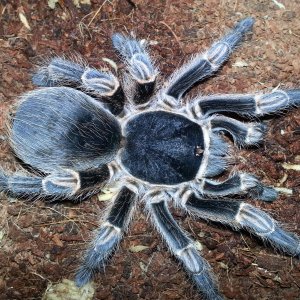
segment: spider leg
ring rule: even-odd
[[[125,61],[128,70],[134,82],[132,88],[127,92],[133,95],[128,96],[134,103],[139,104],[143,104],[148,102],[155,88],[156,80],[157,74],[158,76],[158,71],[154,65],[147,51],[144,41],[139,41],[134,38],[131,38],[119,33],[112,35],[112,41],[114,47],[120,55]],[[127,78],[126,86],[131,84],[130,79]]]
[[[72,199],[76,200],[82,198],[83,194],[85,193],[89,194],[92,190],[98,187],[102,183],[109,179],[109,168],[105,165],[98,169],[77,172],[72,170],[63,170],[51,173],[51,174],[45,177],[33,176],[26,176],[14,175],[10,176],[0,172],[0,190],[14,197],[36,198],[37,197],[49,199]]]
[[[125,101],[125,97],[121,86],[117,78],[110,72],[105,72],[76,63],[59,57],[56,57],[51,59],[50,63],[46,66],[39,68],[32,78],[33,83],[38,86],[44,87],[61,86],[67,85],[77,89],[79,89],[89,94],[95,98],[107,104],[108,109],[114,114],[117,115],[122,112]]]
[[[278,90],[278,89],[270,93],[260,94],[232,94],[216,95],[199,97],[195,99],[187,104],[187,110],[195,119],[201,119],[205,116],[220,112],[233,112],[241,115],[252,116],[260,116],[277,112],[281,110],[286,109],[292,106],[300,106],[300,89],[288,90]]]
[[[262,141],[266,127],[263,123],[244,123],[232,118],[227,117],[223,116],[214,116],[210,121],[210,125],[213,133],[217,133],[225,131],[231,135],[235,143],[239,146],[251,145],[255,145]]]
[[[122,237],[122,235],[128,224],[133,211],[134,204],[136,196],[131,190],[126,187],[123,187],[114,199],[113,204],[105,221],[100,227],[90,247],[85,254],[83,263],[77,272],[75,279],[77,286],[81,287],[90,281],[95,273],[103,268],[105,263],[116,247],[119,243]]]
[[[215,300],[223,299],[219,292],[208,262],[200,256],[196,248],[192,239],[188,237],[186,233],[180,228],[173,218],[168,208],[165,200],[161,199],[155,199],[149,204],[148,208],[155,226],[162,235],[171,251],[182,264],[192,278],[199,289],[206,299]]]
[[[216,221],[231,226],[235,229],[239,229],[243,228],[259,237],[265,241],[269,242],[275,248],[280,250],[289,255],[300,257],[300,240],[298,236],[292,233],[288,232],[281,228],[277,222],[269,215],[261,210],[253,206],[243,202],[229,200],[207,200],[201,199],[192,194],[181,205],[188,211],[195,214],[201,218],[208,220]]]
[[[234,141],[238,146],[253,145],[257,144],[262,140],[265,129],[265,125],[261,123],[244,123],[228,117],[222,116],[213,116],[203,121],[201,126],[202,126],[205,144],[205,148],[202,162],[196,177],[197,179],[214,177],[224,172],[228,167],[229,158],[228,153],[228,145],[224,139],[218,134],[224,131],[232,136]]]
[[[204,178],[200,182],[200,184],[194,184],[193,189],[199,193],[204,195],[215,196],[226,196],[231,195],[246,194],[250,195],[253,199],[259,199],[265,201],[272,201],[276,199],[278,194],[275,189],[271,187],[265,186],[254,176],[246,173],[238,173],[221,182]]]
[[[216,42],[204,53],[198,55],[187,64],[183,66],[173,74],[169,80],[168,87],[164,90],[164,94],[162,101],[168,101],[176,103],[180,100],[184,93],[196,83],[209,76],[219,69],[222,64],[227,60],[233,51],[242,40],[246,33],[252,30],[252,27],[254,23],[254,19],[250,18],[246,18],[237,23],[235,27],[226,35]]]

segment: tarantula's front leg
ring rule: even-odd
[[[112,253],[120,241],[124,231],[128,225],[133,209],[136,196],[131,190],[126,187],[123,187],[114,199],[113,204],[105,221],[101,226],[96,235],[90,247],[86,253],[83,262],[76,275],[76,284],[80,287],[84,285],[90,281],[95,273],[103,268],[106,261]]]
[[[137,104],[143,104],[147,102],[153,93],[155,87],[158,71],[154,65],[146,49],[144,41],[139,41],[133,38],[127,37],[121,34],[117,33],[112,36],[112,41],[114,47],[125,61],[129,72],[134,81],[133,86],[130,78],[125,78],[125,84],[129,86],[128,88],[129,98],[133,100]]]
[[[300,240],[298,236],[283,230],[271,216],[259,209],[246,203],[232,200],[223,200],[219,201],[215,200],[207,200],[201,199],[192,194],[182,202],[182,206],[189,212],[193,213],[203,219],[215,221],[231,226],[235,229],[243,228],[256,235],[266,241],[270,243],[276,248],[292,256],[300,257]]]
[[[193,189],[199,193],[203,195],[214,196],[223,196],[243,194],[247,194],[254,199],[259,199],[265,201],[274,201],[278,195],[275,189],[271,187],[264,186],[255,176],[249,174],[243,173],[237,173],[226,180],[222,182],[217,181],[203,178],[198,184],[193,185]]]
[[[72,199],[76,200],[84,197],[84,194],[91,194],[102,183],[109,179],[109,171],[108,167],[105,165],[98,169],[83,171],[63,170],[51,173],[49,176],[43,177],[34,176],[34,177],[15,175],[10,176],[0,172],[0,191],[3,191],[14,197],[25,197],[33,198],[37,197],[49,199]]]
[[[237,23],[233,30],[211,46],[205,53],[198,55],[189,62],[174,73],[171,77],[162,97],[162,102],[173,102],[177,103],[185,92],[197,82],[211,75],[220,68],[221,65],[225,62],[236,47],[240,43],[247,32],[251,31],[254,21],[252,18],[246,18]]]
[[[43,67],[39,68],[33,76],[32,80],[35,85],[44,87],[57,86],[61,86],[65,85],[82,90],[88,93],[106,104],[113,114],[117,115],[122,112],[125,101],[125,97],[121,86],[117,78],[110,72],[105,72],[76,63],[59,57],[56,57],[51,59],[50,63]]]
[[[189,103],[187,105],[187,110],[195,119],[201,119],[205,116],[220,112],[233,112],[241,115],[252,116],[260,116],[275,112],[294,106],[300,106],[300,89],[288,90],[278,90],[278,89],[270,93],[262,94],[259,93],[255,94],[241,94],[217,95],[198,97]]]
[[[209,265],[206,260],[201,257],[194,245],[194,243],[178,225],[175,221],[170,213],[165,200],[163,199],[154,199],[148,207],[150,213],[154,224],[165,240],[172,253],[178,258],[194,281],[199,289],[206,299],[213,300],[218,300],[223,299],[219,293]]]
[[[259,143],[262,139],[266,130],[266,126],[261,123],[244,123],[232,118],[227,117],[223,116],[213,116],[209,122],[213,133],[216,133],[224,131],[231,135],[235,143],[239,146],[251,145],[255,145]]]

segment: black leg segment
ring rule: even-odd
[[[213,300],[221,300],[222,298],[218,291],[216,283],[211,272],[211,269],[207,261],[200,256],[194,245],[194,243],[178,225],[173,218],[168,209],[166,202],[162,200],[158,202],[154,202],[149,205],[149,210],[154,224],[165,240],[168,246],[173,253],[181,262],[194,281],[197,287],[206,299]]]
[[[128,96],[137,104],[143,104],[147,102],[153,93],[155,87],[156,79],[158,72],[153,63],[148,53],[145,45],[143,41],[139,41],[134,38],[128,37],[118,33],[112,36],[112,41],[114,47],[121,56],[126,62],[128,70],[134,82],[132,88],[128,92],[133,94]],[[130,79],[127,79],[126,85],[130,85]]]
[[[236,94],[205,96],[197,98],[188,104],[188,109],[195,118],[203,118],[203,116],[207,116],[216,113],[233,112],[241,115],[252,116],[260,116],[272,113],[274,113],[293,106],[300,106],[300,89],[295,89],[293,90],[276,90],[270,93],[262,94],[259,93],[255,94]]]
[[[201,187],[199,187],[199,191],[201,194],[213,196],[221,196],[236,195],[244,193],[250,196],[254,199],[257,199],[268,202],[273,201],[277,198],[277,194],[276,190],[271,187],[264,186],[255,176],[249,174],[243,173],[239,173],[232,176],[226,180],[222,182],[207,179],[203,179],[201,183]]]
[[[281,228],[275,220],[271,216],[259,209],[246,203],[232,200],[223,200],[219,201],[215,200],[206,200],[196,197],[195,195],[191,195],[187,201],[182,205],[188,210],[203,219],[215,221],[231,226],[236,229],[243,228],[256,235],[265,241],[269,242],[275,248],[282,251],[287,254],[298,257],[300,256],[300,241],[299,237],[292,233],[288,232]]]
[[[76,284],[80,287],[92,280],[94,274],[98,271],[102,270],[107,260],[121,240],[123,233],[128,225],[134,206],[135,195],[132,191],[125,187],[123,187],[115,198],[113,205],[105,221],[101,226],[96,235],[92,243],[84,256],[84,260],[75,277]]]
[[[230,32],[218,41],[213,44],[205,53],[197,56],[188,63],[174,73],[170,78],[168,86],[165,91],[165,95],[173,98],[179,100],[185,92],[197,82],[211,75],[220,68],[220,67],[229,57],[238,44],[240,43],[247,32],[251,31],[254,21],[252,18],[247,18],[238,22],[231,32]]]
[[[96,189],[100,189],[101,185],[109,178],[109,171],[106,165],[98,169],[77,172],[72,170],[63,170],[52,173],[46,177],[14,175],[7,175],[1,172],[0,173],[0,192],[2,191],[16,198],[28,198],[30,199],[40,197],[38,198],[49,200],[64,199],[75,200],[81,197],[84,193],[88,193],[95,191]]]
[[[10,175],[12,176],[2,173],[4,172],[0,172],[0,192],[4,192],[12,197],[21,198],[26,197],[33,198],[38,197],[43,193],[42,182],[42,178],[37,176],[33,177],[28,177],[16,175]]]
[[[229,133],[232,137],[235,143],[240,146],[251,145],[255,145],[259,143],[262,139],[266,130],[266,126],[262,123],[244,123],[234,119],[222,116],[214,116],[210,122],[213,132],[218,132],[223,131]]]
[[[116,115],[120,114],[123,110],[125,99],[124,93],[118,79],[110,72],[104,72],[87,66],[82,63],[81,64],[68,60],[59,57],[55,57],[50,60],[49,64],[38,69],[32,78],[33,83],[38,86],[44,87],[67,86],[75,88],[85,92],[96,99],[106,104],[108,109],[114,114]]]

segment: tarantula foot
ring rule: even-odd
[[[235,220],[243,227],[247,229],[255,234],[272,245],[277,249],[283,252],[292,256],[300,256],[300,238],[294,234],[286,231],[280,227],[276,221],[269,215],[262,211],[248,204],[243,203],[240,207],[238,212],[235,217]]]
[[[209,300],[219,300],[223,299],[219,293],[216,283],[213,277],[209,266],[206,261],[205,261],[199,256],[198,252],[194,247],[190,245],[184,249],[180,250],[177,254],[180,258],[188,271],[190,272],[193,279],[199,289],[205,298]]]
[[[94,270],[85,266],[82,266],[77,272],[75,278],[75,283],[79,288],[82,287],[91,281],[94,275]]]
[[[248,17],[241,20],[241,21],[237,23],[234,29],[240,31],[241,33],[245,33],[251,31],[253,26],[255,22],[254,18],[250,17]]]
[[[265,124],[261,123],[255,123],[253,124],[248,124],[250,125],[245,139],[245,144],[249,145],[253,145],[257,144],[261,142],[267,129],[267,127]]]
[[[200,273],[198,274],[193,275],[193,279],[197,286],[199,286],[203,287],[203,290],[200,291],[205,298],[205,299],[210,300],[222,300],[224,299],[217,289],[216,288],[212,288],[212,279],[211,277],[207,277],[207,274]]]
[[[249,195],[250,194],[252,198],[261,200],[267,202],[272,202],[277,199],[278,195],[278,193],[274,188],[261,185],[259,185],[249,191]]]
[[[300,242],[299,237],[292,233],[288,232],[287,232],[278,226],[276,224],[276,226],[273,232],[268,235],[267,239],[270,239],[270,243],[275,245],[278,249],[290,255],[299,259],[300,259]]]

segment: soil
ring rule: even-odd
[[[256,19],[253,34],[248,36],[246,41],[232,56],[217,75],[193,90],[192,94],[251,92],[259,90],[269,91],[278,86],[282,88],[296,88],[300,82],[300,0],[285,1],[265,0],[241,1],[159,0],[147,1],[137,0],[85,1],[77,6],[70,0],[58,0],[54,9],[50,8],[47,1],[14,1],[0,0],[0,7],[0,159],[1,168],[12,170],[19,168],[9,148],[5,124],[13,105],[22,93],[32,90],[31,74],[37,62],[54,54],[61,55],[72,53],[83,56],[88,63],[96,67],[110,67],[102,58],[109,58],[121,65],[111,46],[110,37],[113,32],[135,32],[137,36],[149,40],[151,45],[151,52],[159,66],[162,76],[167,76],[192,54],[203,50],[230,28],[238,20],[246,16],[252,16]],[[95,197],[77,205],[70,203],[51,204],[40,201],[30,202],[9,198],[2,194],[0,206],[0,299],[41,299],[48,285],[58,283],[64,278],[71,279],[93,230],[97,228],[99,217],[106,204]],[[219,282],[221,292],[229,299],[300,299],[300,264],[297,259],[282,255],[245,232],[234,232],[225,227],[190,218],[179,211],[174,211],[175,219],[203,245],[202,254],[209,262]],[[140,209],[136,214],[130,230],[106,268],[105,273],[95,278],[95,299],[201,299],[186,274],[169,252],[159,236]],[[299,170],[287,169],[284,163],[300,166],[300,109],[296,109],[266,120],[270,130],[261,147],[236,152],[236,163],[233,170],[243,170],[257,175],[264,183],[286,189],[274,203],[265,203],[246,199],[254,205],[263,208],[293,232],[300,234],[300,187]],[[130,251],[136,244],[149,247],[141,251]]]

